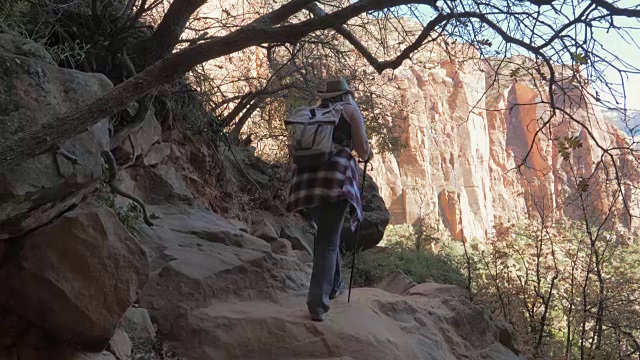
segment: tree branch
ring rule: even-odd
[[[383,61],[379,61],[355,35],[343,24],[333,27],[333,29],[350,43],[367,61],[379,74],[385,70],[398,68],[404,61],[409,58],[411,54],[420,48],[437,26],[447,22],[452,18],[454,14],[445,15],[439,14],[427,24],[418,37],[393,60]],[[320,18],[328,14],[315,3],[308,6],[307,9],[315,18]]]
[[[191,15],[199,8],[206,3],[206,0],[183,0],[179,1],[173,1],[157,28],[150,38],[144,43],[143,68],[153,64],[164,57],[170,54],[184,30]]]
[[[605,0],[591,0],[591,4],[592,3],[606,10],[610,15],[615,16],[619,16],[635,18],[640,18],[640,9],[620,8],[609,2]]]
[[[231,131],[230,134],[231,139],[235,142],[239,142],[240,134],[242,130],[250,118],[255,112],[259,107],[263,100],[264,99],[256,99],[247,109],[238,120]]]
[[[228,126],[248,107],[254,103],[263,101],[262,99],[278,93],[285,90],[289,89],[293,87],[292,85],[285,85],[272,89],[263,89],[259,91],[247,93],[231,111],[224,117],[222,122],[224,127]]]
[[[170,55],[141,72],[132,78],[118,85],[106,94],[90,103],[59,116],[55,120],[27,130],[0,144],[0,172],[4,172],[14,165],[42,153],[52,150],[56,145],[84,131],[101,120],[125,108],[130,103],[137,100],[156,87],[171,81],[203,62],[231,54],[250,47],[269,42],[294,42],[313,32],[346,23],[350,19],[368,11],[379,10],[392,6],[408,4],[414,2],[410,0],[361,0],[321,18],[314,18],[290,25],[274,27],[276,21],[284,21],[307,5],[313,0],[294,0],[282,7],[229,34],[199,44]]]
[[[125,191],[119,187],[116,183],[116,177],[118,169],[115,159],[113,155],[109,150],[102,151],[102,155],[105,160],[106,161],[109,173],[108,185],[109,185],[113,193],[124,197],[129,199],[138,205],[141,209],[143,215],[143,219],[146,224],[151,227],[154,226],[153,222],[149,218],[146,207],[143,201],[137,197]]]

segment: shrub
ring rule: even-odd
[[[466,279],[457,264],[456,255],[448,253],[434,253],[430,251],[415,251],[415,249],[400,242],[392,243],[387,247],[383,247],[370,250],[357,254],[354,281],[354,286],[374,286],[382,281],[396,270],[400,270],[417,283],[423,283],[429,281],[434,281],[438,283],[462,286],[466,286]],[[351,259],[345,259],[346,266],[351,266]]]

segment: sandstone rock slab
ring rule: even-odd
[[[141,123],[136,125],[132,128],[126,128],[114,135],[114,143],[112,147],[112,151],[118,163],[127,163],[133,160],[133,155],[137,158],[141,156],[146,159],[145,155],[149,152],[153,145],[161,141],[162,129],[160,125],[155,117],[153,109],[149,109],[145,118]],[[160,152],[153,155],[148,159],[152,160],[157,159],[158,156],[166,152],[165,157],[168,153],[168,148],[162,148]],[[135,113],[134,109],[137,111],[137,106],[133,109],[129,109],[130,116],[133,117]]]
[[[252,225],[251,230],[251,234],[268,242],[277,241],[279,237],[268,220],[263,218],[258,221]]]
[[[409,295],[428,297],[443,298],[464,298],[468,296],[467,292],[463,289],[457,286],[453,285],[445,285],[432,282],[417,285],[408,290]]]
[[[306,251],[294,250],[293,252],[296,257],[298,260],[299,261],[303,263],[312,263],[313,261],[313,256],[307,252]]]
[[[3,290],[0,294],[0,302],[16,313],[27,317],[33,323],[44,328],[52,336],[61,341],[78,345],[88,350],[101,350],[106,347],[121,317],[138,296],[148,277],[149,265],[146,250],[130,235],[111,210],[98,205],[85,203],[46,226],[26,236],[20,244],[20,251],[8,259],[8,264],[0,272]]]
[[[104,120],[62,144],[60,148],[79,159],[78,164],[51,152],[34,157],[0,174],[0,239],[15,237],[47,223],[80,201],[81,197],[93,189],[103,174],[101,152],[109,147],[108,121]],[[110,90],[114,86],[104,75],[87,73],[55,67],[47,58],[44,48],[23,39],[4,34],[0,38],[0,142],[26,129],[51,124],[58,115],[94,99]]]
[[[171,150],[171,144],[167,143],[159,143],[151,146],[149,150],[144,156],[144,164],[148,166],[155,166],[159,164],[170,154]]]
[[[109,342],[108,348],[110,353],[114,355],[117,360],[131,360],[132,344],[127,333],[124,329],[118,328]]]
[[[308,222],[302,219],[299,215],[290,213],[282,216],[277,216],[264,210],[258,210],[250,214],[253,222],[257,223],[264,220],[268,222],[273,228],[277,237],[286,239],[290,241],[294,250],[304,251],[311,255],[313,252],[313,245],[316,229]]]
[[[131,307],[126,312],[122,320],[123,326],[126,331],[132,338],[141,339],[155,339],[155,328],[146,309],[142,308],[137,308]]]
[[[310,254],[313,254],[313,245],[315,234],[315,232],[304,223],[297,219],[293,219],[290,214],[289,217],[285,217],[282,221],[279,237],[289,240],[294,250],[304,251]]]
[[[379,284],[376,287],[385,291],[393,294],[404,295],[412,288],[417,285],[414,281],[400,270],[397,270]]]
[[[4,52],[39,61],[48,65],[56,66],[57,65],[51,56],[44,47],[30,40],[12,35],[7,33],[0,34],[0,52]]]
[[[251,232],[250,231],[249,227],[246,223],[236,219],[229,219],[228,222],[237,228],[241,231],[247,233]]]
[[[139,227],[139,237],[142,243],[154,253],[151,278],[144,290],[140,300],[143,307],[148,309],[154,320],[163,331],[168,331],[173,321],[194,309],[200,308],[220,299],[273,299],[292,291],[304,291],[308,285],[310,274],[309,268],[293,258],[273,255],[269,243],[240,231],[225,219],[203,209],[170,207],[151,207],[152,211],[160,214],[162,221],[152,228]],[[246,240],[247,246],[238,246],[230,240],[234,238]]]
[[[149,167],[132,167],[124,171],[118,173],[117,182],[123,189],[138,197],[149,205],[193,205],[195,202],[191,193],[183,177],[175,167],[170,165],[159,165],[153,168]]]
[[[274,301],[284,294],[297,291],[306,291],[310,277],[310,269],[294,259],[275,255],[269,252],[260,252],[207,242],[187,235],[178,240],[172,239],[178,244],[168,244],[156,258],[153,263],[154,271],[140,299],[142,305],[148,310],[163,332],[171,331],[176,320],[196,309],[207,306],[215,301],[241,299],[266,299]]]
[[[521,358],[498,341],[498,329],[489,318],[477,316],[481,311],[464,298],[448,299],[433,299],[422,297],[407,297],[390,294],[378,289],[354,289],[351,304],[347,304],[345,299],[334,301],[329,317],[326,321],[319,323],[309,321],[304,296],[293,296],[281,303],[255,301],[216,303],[207,308],[197,310],[175,321],[172,335],[176,341],[174,345],[179,354],[193,360],[217,358],[224,359],[315,359],[349,357],[355,360],[419,359],[446,360],[464,359],[485,360],[515,360]]]
[[[290,242],[286,239],[279,239],[271,243],[271,248],[273,253],[280,255],[287,256],[294,256],[293,250]]]
[[[150,206],[150,211],[158,215],[160,218],[156,227],[159,232],[165,231],[183,234],[189,234],[206,241],[223,244],[235,247],[250,249],[258,251],[271,251],[270,245],[265,241],[240,230],[225,219],[209,210],[200,208],[181,206]]]

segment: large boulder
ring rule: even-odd
[[[142,308],[137,308],[131,307],[126,312],[122,320],[122,324],[128,335],[135,339],[155,339],[155,328],[151,321],[150,317],[147,310]]]
[[[149,211],[160,218],[159,219],[153,229],[143,228],[141,230],[143,234],[150,235],[154,237],[169,237],[174,236],[178,239],[185,235],[190,235],[199,240],[213,243],[217,243],[239,248],[244,248],[262,252],[267,252],[271,250],[271,246],[265,241],[242,231],[220,216],[207,209],[182,206],[168,206],[149,206]]]
[[[61,144],[60,148],[78,159],[76,163],[59,154],[45,153],[30,159],[0,174],[0,240],[15,237],[47,223],[80,201],[82,196],[93,189],[103,174],[101,151],[109,148],[108,120],[104,119],[81,134],[76,136]],[[102,74],[90,74],[56,67],[44,49],[35,43],[3,33],[0,37],[0,143],[25,130],[55,122],[56,116],[92,100],[105,93],[113,87],[112,83]]]
[[[133,124],[129,127],[126,127],[114,135],[112,150],[116,161],[121,164],[130,162],[140,157],[144,157],[146,163],[147,155],[153,146],[161,141],[162,129],[160,125],[155,117],[153,109],[149,109],[144,120],[138,124]],[[162,154],[167,155],[169,151],[166,144],[164,148],[149,157],[149,162],[157,164],[163,158]],[[138,107],[134,105],[132,108],[123,113],[133,117]]]
[[[378,187],[371,176],[367,175],[364,191],[362,195],[362,205],[364,218],[360,226],[358,242],[358,248],[364,250],[375,247],[382,239],[386,228],[390,220],[390,215],[383,198],[380,196]],[[341,242],[346,249],[352,250],[355,244],[355,233],[351,231],[349,218],[347,215],[341,234]],[[362,179],[362,172],[360,168],[359,175],[359,179]]]
[[[295,257],[297,258],[293,251],[291,244],[288,240],[284,239],[279,239],[271,243],[271,248],[273,253],[284,256]]]
[[[40,61],[45,64],[55,66],[56,64],[51,55],[47,52],[45,48],[38,44],[30,40],[12,35],[7,33],[0,34],[0,52],[7,53]]]
[[[306,221],[299,215],[291,213],[277,216],[267,211],[261,210],[257,210],[250,213],[252,228],[262,228],[264,223],[268,224],[270,228],[274,230],[271,234],[270,242],[281,238],[287,240],[291,243],[293,250],[305,252],[310,255],[313,255],[314,239],[316,230],[310,223]]]
[[[262,299],[274,301],[283,294],[306,290],[310,275],[309,268],[294,259],[273,254],[268,243],[236,229],[217,227],[222,226],[222,222],[216,224],[212,215],[203,218],[205,213],[192,212],[173,217],[163,213],[163,223],[151,228],[142,226],[139,230],[139,236],[142,242],[154,252],[151,277],[143,291],[140,301],[141,305],[148,310],[161,331],[171,334],[174,322],[181,317],[185,316],[195,309],[209,306],[213,302],[221,300],[233,300]],[[242,248],[226,245],[230,242],[212,241],[216,239],[229,238],[232,233],[249,241],[253,239],[265,245],[266,249],[261,249],[256,246]]]
[[[185,205],[191,205],[195,203],[193,196],[187,185],[183,176],[174,166],[164,165],[160,165],[152,168],[147,166],[139,167],[132,167],[118,173],[117,182],[120,187],[126,191],[136,196],[149,205],[160,205],[164,204]]]
[[[173,237],[179,238],[187,234],[204,241],[219,243],[235,247],[251,249],[259,251],[271,251],[270,245],[265,241],[247,233],[245,229],[239,229],[235,224],[206,208],[199,206],[186,180],[186,176],[174,166],[169,164],[154,167],[142,166],[129,168],[124,171],[119,172],[117,179],[118,186],[122,189],[139,198],[145,203],[157,226],[151,233],[151,237]],[[117,206],[126,207],[131,201],[120,196],[116,201]],[[149,230],[144,227],[139,230],[145,235]]]
[[[255,155],[255,147],[233,147],[221,149],[222,158],[226,165],[225,170],[231,179],[235,180],[238,186],[243,187],[245,192],[253,197],[252,202],[262,209],[276,215],[281,216],[285,214],[285,206],[287,199],[289,179],[291,174],[290,170],[279,165],[266,162],[266,161]]]
[[[294,259],[267,253],[260,253],[213,243],[205,244],[191,243],[183,243],[181,247],[169,247],[160,256],[158,261],[169,260],[165,265],[153,264],[160,268],[153,273],[141,297],[141,304],[150,311],[152,318],[158,324],[159,330],[165,333],[172,333],[174,321],[198,308],[206,307],[217,300],[233,301],[237,300],[260,299],[267,301],[276,301],[278,297],[293,291],[305,291],[309,282],[310,274],[309,268]]]
[[[132,346],[131,340],[130,340],[128,335],[124,329],[118,328],[109,342],[109,349],[110,353],[114,355],[117,360],[131,360]]]
[[[279,237],[268,220],[263,218],[253,224],[252,223],[251,234],[268,242],[278,241]]]
[[[13,243],[5,265],[0,271],[0,281],[2,288],[0,295],[0,305],[7,307],[15,313],[28,318],[34,325],[42,327],[53,337],[65,343],[71,343],[91,351],[100,351],[106,347],[123,315],[137,298],[148,277],[149,265],[146,251],[133,236],[128,233],[114,212],[107,208],[91,203],[83,203],[76,209],[65,214],[54,222],[31,233],[21,240]]]
[[[314,359],[347,357],[357,360],[417,359],[448,360],[462,359],[487,360],[512,360],[521,359],[514,349],[510,349],[508,340],[503,332],[505,328],[492,319],[490,315],[464,297],[439,295],[435,297],[417,296],[399,296],[376,289],[354,289],[350,305],[342,298],[333,301],[329,317],[324,323],[309,322],[304,296],[292,296],[280,303],[257,301],[215,303],[208,307],[194,311],[174,322],[172,334],[175,338],[174,347],[179,355],[192,360],[219,359],[267,360],[274,359]]]
[[[407,292],[417,284],[409,277],[400,270],[398,269],[395,271],[381,282],[376,287],[390,293],[394,294],[403,295],[407,293]]]
[[[144,156],[144,164],[150,166],[156,166],[162,162],[171,152],[171,143],[157,143],[159,144],[154,144]]]

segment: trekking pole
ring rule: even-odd
[[[358,242],[361,224],[363,223],[360,221],[357,227],[354,246],[353,251],[352,259],[351,274],[349,283],[348,296],[348,303],[350,303],[352,284],[353,284],[354,272],[356,260],[356,254],[358,250]],[[365,161],[364,164],[362,184],[361,191],[360,190],[361,202],[363,197],[366,176],[368,161]],[[363,215],[364,218],[364,212]]]

